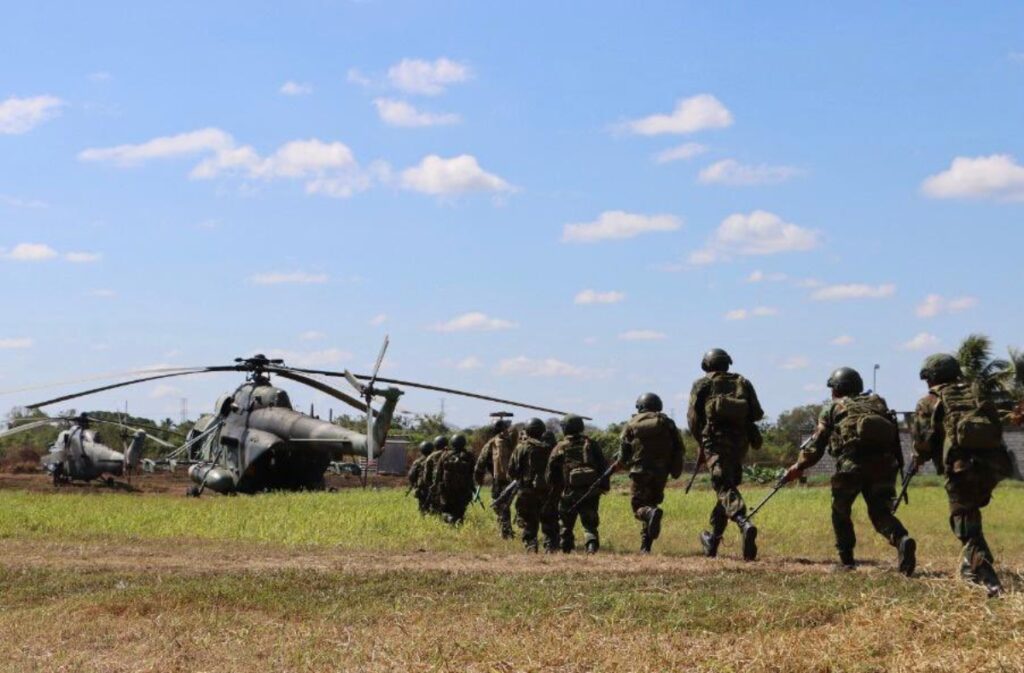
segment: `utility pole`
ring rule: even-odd
[[[880,368],[880,364],[875,364],[873,368],[873,380],[872,391],[876,393],[878,392],[877,387],[877,375]]]

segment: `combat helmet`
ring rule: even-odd
[[[462,451],[466,449],[467,444],[467,440],[464,434],[456,434],[451,441],[451,449],[455,451]]]
[[[544,434],[547,428],[544,422],[539,418],[534,417],[529,420],[524,427],[524,431],[527,436],[534,439],[540,439]]]
[[[732,359],[726,351],[720,348],[713,348],[705,353],[702,360],[701,365],[702,370],[706,372],[726,372],[733,363]]]
[[[940,354],[934,354],[925,359],[920,371],[920,378],[930,385],[935,385],[954,382],[962,378],[963,374],[958,360],[951,355],[944,353]]]
[[[426,456],[430,455],[434,449],[434,444],[429,441],[424,441],[420,443],[419,448],[421,455]]]
[[[439,435],[434,439],[433,444],[435,450],[440,451],[444,450],[448,448],[449,442],[448,438],[443,435]]]
[[[864,383],[862,377],[855,369],[847,367],[840,367],[832,373],[827,382],[827,386],[831,389],[838,395],[843,396],[858,395],[864,391]]]
[[[585,429],[584,421],[582,417],[573,414],[569,414],[564,417],[561,422],[562,431],[564,435],[578,435],[583,433]]]
[[[663,403],[660,397],[653,393],[643,393],[637,400],[635,405],[637,412],[661,412],[663,409]]]

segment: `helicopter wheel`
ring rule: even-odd
[[[198,487],[193,486],[186,489],[186,496],[196,498],[200,497],[200,492]]]
[[[113,477],[107,477],[104,482],[108,487],[113,488],[115,485],[115,481]]]

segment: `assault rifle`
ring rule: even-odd
[[[896,440],[894,454],[899,470],[902,483],[909,483],[907,477],[908,471],[906,469],[899,432],[899,423],[897,415],[895,411],[889,410],[889,417],[896,428]],[[909,499],[907,489],[903,487],[900,497],[897,501],[902,500],[909,505]]]
[[[905,471],[902,472],[901,490],[897,498],[892,507],[891,512],[895,514],[899,507],[901,501],[905,501],[909,504],[907,497],[907,492],[911,481],[918,471],[917,456],[915,455],[912,459],[910,464]]]
[[[773,497],[788,483],[785,472],[777,481],[771,492],[745,517],[748,521]],[[801,452],[810,446],[817,436],[816,432],[806,439],[799,448]]]
[[[698,475],[706,461],[706,453],[704,449],[703,442],[700,447],[693,473],[685,489],[684,494],[688,494],[692,488]]]
[[[616,459],[605,471],[569,509],[569,513],[575,513],[584,502],[600,489],[601,485],[617,470],[620,465],[620,459]]]
[[[493,500],[490,507],[495,511],[500,511],[500,508],[511,502],[520,489],[520,480],[514,480],[505,487],[498,497]]]

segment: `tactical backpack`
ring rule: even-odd
[[[950,449],[960,449],[967,452],[999,449],[1003,447],[1002,425],[994,420],[998,416],[991,401],[985,398],[968,383],[954,383],[938,387],[936,391],[941,404],[936,405],[934,413],[941,416],[941,422],[944,432],[943,456],[948,456]]]
[[[447,455],[442,458],[440,467],[442,488],[449,493],[472,491],[474,487],[473,474],[475,465],[471,455],[464,451],[449,451]]]
[[[563,475],[563,483],[568,487],[573,489],[588,488],[600,478],[601,474],[594,466],[591,452],[595,450],[593,443],[587,438],[573,438],[570,445],[564,452]]]
[[[888,453],[897,449],[898,435],[898,427],[891,417],[883,400],[876,395],[859,395],[836,400],[834,409],[835,429],[831,444],[833,455],[857,453]]]
[[[632,438],[631,445],[632,451],[631,462],[641,467],[668,470],[672,461],[675,444],[672,434],[678,432],[672,420],[663,414],[652,412],[645,412],[635,416],[628,424]]]
[[[705,416],[708,423],[719,428],[742,428],[747,422],[750,417],[750,404],[747,398],[747,392],[744,378],[737,374],[724,373],[710,377],[710,388],[705,403]]]

